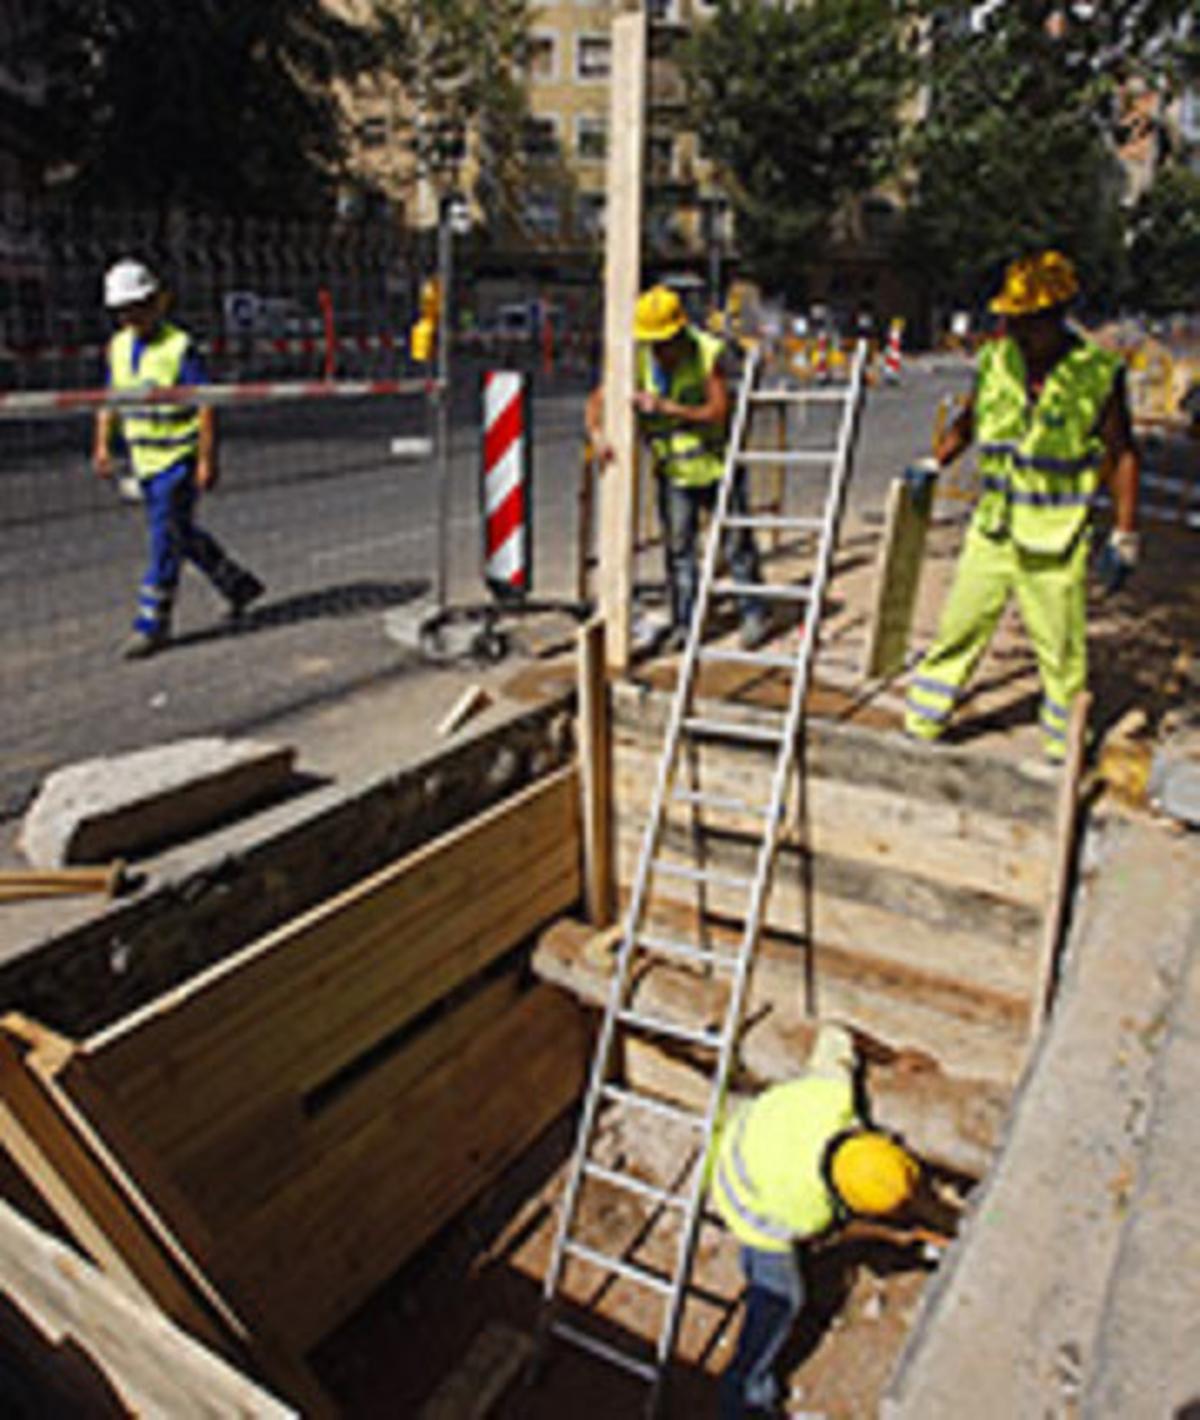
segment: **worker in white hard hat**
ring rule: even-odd
[[[771,1087],[731,1111],[718,1136],[710,1176],[710,1196],[714,1208],[741,1246],[741,1264],[746,1283],[744,1316],[735,1352],[721,1378],[719,1420],[778,1414],[779,1388],[773,1369],[805,1301],[804,1246],[867,1219],[895,1219],[915,1204],[922,1180],[921,1165],[896,1136],[865,1123],[857,1111],[854,1040],[846,1028],[828,1023],[819,1030],[806,1070],[799,1078]],[[873,1233],[902,1245],[936,1236],[921,1228],[909,1233],[887,1229]]]
[[[231,616],[237,617],[266,590],[261,580],[229,557],[214,537],[195,523],[193,513],[198,493],[214,489],[217,479],[215,418],[211,409],[166,404],[134,410],[102,409],[95,420],[93,460],[96,473],[105,480],[113,476],[112,445],[118,426],[127,445],[145,511],[149,535],[149,561],[139,592],[136,616],[122,655],[131,659],[152,655],[169,640],[173,604],[184,559],[198,567],[226,601]],[[166,296],[155,274],[143,262],[125,257],[106,271],[103,300],[120,327],[107,348],[107,382],[116,391],[203,384],[206,376],[189,334],[165,318]]]
[[[641,295],[634,311],[634,336],[637,343],[635,411],[653,460],[672,618],[665,645],[676,650],[685,645],[699,584],[696,545],[700,512],[713,510],[725,465],[730,399],[722,362],[724,341],[690,324],[677,291],[657,285]],[[757,548],[751,530],[741,526],[727,535],[725,550],[735,582],[753,584],[761,581]],[[770,635],[770,624],[761,600],[749,594],[739,598],[742,645],[748,649],[759,646]],[[585,420],[589,439],[605,463],[613,456],[602,439],[602,388],[595,389],[588,402]],[[729,505],[731,513],[747,512],[745,470],[737,471]]]
[[[1140,548],[1136,526],[1139,468],[1120,357],[1081,337],[1066,319],[1079,285],[1072,262],[1058,251],[1044,251],[1012,262],[990,310],[1005,318],[1004,336],[981,347],[975,391],[963,411],[938,442],[936,457],[909,468],[909,482],[932,477],[977,439],[982,489],[935,640],[910,681],[905,725],[909,736],[930,742],[939,738],[1011,595],[1015,597],[1037,658],[1042,694],[1039,720],[1045,754],[1052,762],[1064,759],[1071,702],[1086,686],[1086,581],[1090,516],[1102,483],[1110,488],[1114,525],[1099,560],[1099,575],[1107,592],[1117,591],[1135,569]]]

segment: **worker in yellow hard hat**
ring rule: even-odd
[[[1121,358],[1083,338],[1066,320],[1079,285],[1072,262],[1058,251],[1046,251],[1012,262],[990,309],[1006,322],[1002,337],[981,347],[974,394],[937,443],[935,457],[909,469],[910,479],[928,479],[977,440],[982,489],[936,637],[910,682],[905,725],[909,735],[930,742],[942,734],[963,688],[988,643],[1011,594],[1015,596],[1037,659],[1042,691],[1040,722],[1044,749],[1051,761],[1064,758],[1070,703],[1086,684],[1086,577],[1091,513],[1102,483],[1107,483],[1113,506],[1113,528],[1098,564],[1105,591],[1115,592],[1135,569],[1139,551],[1136,521],[1139,469]]]
[[[710,1186],[712,1204],[742,1247],[741,1262],[747,1285],[744,1317],[735,1353],[721,1380],[720,1420],[775,1413],[779,1390],[772,1368],[804,1303],[801,1245],[855,1218],[893,1218],[914,1201],[921,1181],[921,1168],[913,1156],[894,1136],[864,1124],[856,1113],[854,1044],[848,1029],[826,1024],[818,1034],[806,1072],[798,1079],[772,1087],[732,1112],[717,1140]]]
[[[639,427],[653,458],[659,514],[664,534],[665,566],[672,620],[666,637],[669,650],[684,646],[696,599],[698,577],[696,546],[700,512],[713,509],[725,467],[730,400],[724,362],[725,346],[721,339],[690,324],[677,291],[659,284],[640,295],[634,311],[633,333],[637,344],[634,403]],[[725,551],[735,581],[747,584],[760,582],[757,547],[750,529],[741,527],[727,535]],[[769,623],[761,600],[748,594],[739,599],[742,645],[750,650],[769,636]],[[604,439],[602,389],[596,388],[589,399],[585,416],[589,438],[605,463],[613,456]],[[745,470],[738,470],[730,497],[730,512],[747,511]]]

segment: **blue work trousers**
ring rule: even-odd
[[[226,554],[216,539],[192,521],[196,497],[194,460],[187,459],[140,483],[149,537],[149,560],[139,592],[134,629],[147,635],[168,632],[173,603],[184,559],[191,562],[203,572],[220,594],[231,600],[245,571]]]
[[[744,1317],[734,1356],[721,1379],[719,1411],[720,1420],[737,1420],[760,1413],[772,1414],[778,1405],[780,1389],[773,1368],[803,1306],[805,1294],[799,1250],[765,1251],[743,1246],[740,1261],[747,1283]]]
[[[690,626],[696,597],[699,575],[696,544],[701,510],[712,512],[716,504],[720,481],[698,486],[684,485],[660,473],[657,477],[658,506],[664,541],[666,571],[673,625],[687,630]],[[724,549],[734,581],[754,584],[760,580],[758,551],[752,532],[745,527],[726,533]],[[735,475],[728,507],[729,514],[744,514],[747,510],[746,479],[744,471]],[[744,596],[739,601],[742,618],[763,614],[761,599]]]

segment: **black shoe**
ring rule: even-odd
[[[239,620],[247,608],[267,591],[265,584],[252,573],[244,570],[239,575],[227,597],[229,618],[234,621]]]
[[[165,645],[169,638],[169,633],[164,629],[153,631],[144,631],[135,629],[121,646],[121,657],[126,660],[143,659],[153,655]]]

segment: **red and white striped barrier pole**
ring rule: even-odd
[[[103,388],[69,390],[0,391],[0,420],[50,418],[69,413],[88,413],[103,408],[163,406],[223,406],[294,401],[309,401],[379,397],[432,396],[441,390],[441,382],[435,379],[409,379],[405,380],[304,381],[257,382],[235,385],[202,385],[119,391]]]
[[[884,358],[884,378],[887,383],[899,383],[902,369],[902,340],[903,322],[893,321],[890,326]]]
[[[483,387],[483,460],[481,486],[484,543],[482,576],[497,598],[510,599],[523,596],[531,589],[530,486],[530,458],[531,444],[528,409],[528,383],[525,376],[515,371],[494,370],[485,372]]]
[[[823,383],[829,379],[830,375],[829,346],[829,335],[823,332],[817,335],[813,361],[813,375],[818,381]]]

